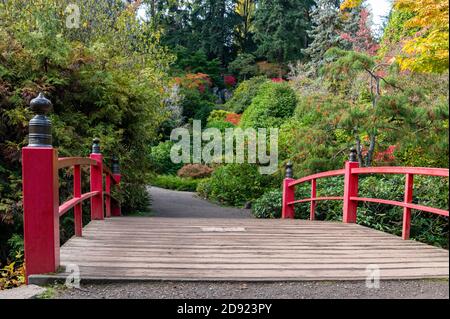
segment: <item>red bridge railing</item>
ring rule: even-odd
[[[298,203],[310,202],[310,220],[315,220],[315,210],[317,201],[328,200],[343,200],[343,223],[356,223],[357,215],[358,202],[371,202],[398,206],[403,208],[402,238],[406,240],[410,238],[411,211],[413,209],[449,217],[449,211],[441,209],[412,203],[413,199],[413,185],[414,175],[419,175],[443,177],[449,177],[449,169],[437,168],[407,167],[374,167],[360,168],[359,163],[355,161],[356,157],[354,148],[349,160],[345,164],[344,169],[337,170],[320,173],[294,180],[292,172],[292,164],[289,163],[286,168],[286,177],[283,183],[283,191],[282,218],[294,218],[294,205]],[[405,181],[404,202],[385,199],[358,197],[358,176],[363,174],[403,174],[406,176]],[[333,176],[344,176],[344,192],[343,196],[317,197],[317,180]],[[311,182],[311,194],[310,198],[295,200],[295,186],[306,182]]]
[[[100,152],[99,139],[94,139],[90,157],[68,157],[58,158],[58,150],[52,147],[51,124],[46,116],[53,104],[41,94],[30,102],[31,109],[38,114],[30,121],[29,132],[29,145],[22,149],[22,174],[23,194],[25,263],[26,279],[30,275],[56,272],[59,266],[60,244],[60,235],[59,218],[73,209],[74,213],[74,220],[75,236],[82,236],[82,203],[90,198],[91,220],[101,220],[107,217],[121,215],[120,202],[112,197],[111,190],[114,185],[119,189],[121,176],[117,157],[113,157],[111,170],[103,163],[103,156]],[[59,169],[73,168],[73,194],[72,198],[63,203],[59,203]],[[82,194],[81,172],[81,166],[90,166],[90,191]]]

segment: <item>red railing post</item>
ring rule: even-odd
[[[112,168],[111,168],[114,180],[115,180],[116,186],[117,189],[120,190],[120,186],[121,176],[119,162],[118,158],[115,155],[112,159]],[[121,216],[121,207],[119,202],[115,201],[113,201],[112,210],[112,216]]]
[[[294,207],[292,204],[288,206],[288,203],[294,201],[295,197],[295,188],[293,187],[289,187],[289,183],[295,180],[293,178],[292,163],[290,162],[286,164],[286,173],[285,178],[283,181],[283,185],[282,208],[282,218],[294,218],[295,214]]]
[[[350,160],[345,163],[344,187],[343,204],[343,223],[356,223],[357,217],[357,208],[358,202],[350,199],[358,196],[358,175],[351,172],[353,168],[358,168],[359,164],[356,160],[356,149],[352,148],[351,151]]]
[[[114,201],[112,205],[112,209],[111,214],[113,216],[121,216],[121,207],[119,202]],[[120,189],[120,186],[121,174],[113,174],[114,179],[117,181],[116,187],[118,188],[116,189]]]
[[[316,198],[317,196],[317,188],[316,179],[312,179],[311,182],[311,198]],[[315,200],[311,200],[310,207],[310,219],[311,221],[315,219],[315,210],[316,202]]]
[[[97,165],[90,165],[90,186],[91,192],[96,191],[99,193],[97,195],[91,198],[91,220],[104,220],[103,191],[103,156],[100,152],[100,141],[98,138],[94,138],[93,143],[92,152],[89,157],[97,161]]]
[[[78,198],[81,197],[81,172],[80,165],[74,165],[73,184],[73,194],[74,198]],[[80,237],[82,236],[82,204],[80,203],[74,206],[74,218],[75,232],[75,236]]]
[[[404,207],[403,210],[403,215],[402,234],[402,238],[405,240],[409,239],[410,235],[411,215],[411,208]],[[413,195],[413,174],[406,174],[405,179],[405,187],[404,202],[407,203],[412,203]]]
[[[105,209],[106,217],[111,217],[111,196],[110,198],[111,192],[111,176],[108,174],[106,174],[105,177],[105,192],[109,195],[105,197]]]
[[[37,114],[29,123],[29,145],[22,149],[22,175],[24,230],[24,240],[26,279],[28,283],[28,275],[55,272],[59,265],[59,216],[58,212],[59,202],[57,150],[52,147],[51,123],[45,114],[51,110],[52,103],[41,94],[31,101],[30,107]]]

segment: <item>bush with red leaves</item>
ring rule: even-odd
[[[374,157],[375,162],[382,163],[394,163],[395,161],[394,150],[395,152],[396,146],[397,145],[390,145],[386,150],[378,152],[375,155],[375,159]]]
[[[225,121],[230,123],[234,125],[238,125],[240,121],[242,114],[230,113],[228,113],[225,118]]]
[[[275,83],[280,83],[284,82],[284,79],[279,77],[277,78],[271,78],[271,81]]]
[[[224,78],[224,84],[228,87],[234,87],[236,85],[237,81],[235,77],[231,75],[225,75]]]
[[[206,89],[212,86],[212,81],[209,75],[202,73],[190,74],[190,73],[180,77],[176,77],[173,79],[174,83],[184,88],[189,89],[196,89],[201,93],[205,93]]]
[[[193,178],[195,179],[209,177],[213,171],[213,169],[205,165],[199,164],[187,164],[177,171],[177,175],[180,177],[189,178]]]

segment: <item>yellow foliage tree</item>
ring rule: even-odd
[[[344,0],[340,6],[340,10],[343,11],[347,9],[352,9],[357,7],[361,5],[363,1],[364,0]]]
[[[449,62],[449,22],[448,18],[449,12],[449,4],[447,0],[396,0],[395,5],[395,9],[411,12],[415,15],[405,23],[405,28],[410,28],[417,29],[417,32],[403,43],[402,54],[396,58],[403,70],[432,73],[441,73],[448,70]]]
[[[237,0],[236,11],[237,15],[241,18],[242,22],[236,26],[237,36],[237,40],[241,51],[245,51],[245,48],[249,40],[250,34],[253,30],[253,22],[254,14],[256,9],[256,5],[254,0]]]

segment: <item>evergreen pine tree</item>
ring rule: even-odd
[[[364,1],[360,1],[359,5],[342,10],[341,18],[343,22],[343,29],[341,35],[342,43],[341,47],[347,50],[351,50],[365,53],[374,56],[379,48],[379,46],[375,40],[373,33],[370,27],[370,15]]]
[[[189,52],[193,53],[202,50],[206,55],[209,60],[219,59],[224,66],[232,60],[235,54],[233,44],[233,34],[237,25],[240,21],[236,11],[236,4],[237,0],[177,0],[175,1],[165,0],[159,1],[150,1],[148,6],[149,16],[153,18],[152,21],[164,30],[163,39],[163,43],[172,48],[179,46],[186,48]]]
[[[350,9],[346,9],[343,13],[342,11],[341,19],[343,23],[342,30],[341,39],[343,33],[352,37],[355,37],[360,27],[360,23],[361,15],[360,17],[362,6],[358,6]],[[343,40],[342,44],[342,48],[348,50],[352,50],[353,46],[352,42]]]
[[[318,71],[323,64],[324,53],[330,48],[341,44],[340,30],[339,1],[333,0],[317,0],[316,4],[311,13],[312,29],[308,33],[309,37],[313,39],[312,43],[302,52],[310,58],[310,62],[309,64],[312,69]]]
[[[259,0],[257,10],[255,16],[255,27],[256,31],[254,37],[258,45],[257,54],[265,57],[270,61],[281,63],[296,60],[302,57],[302,49],[306,48],[308,44],[308,36],[307,31],[310,27],[309,9],[313,4],[313,0]]]

